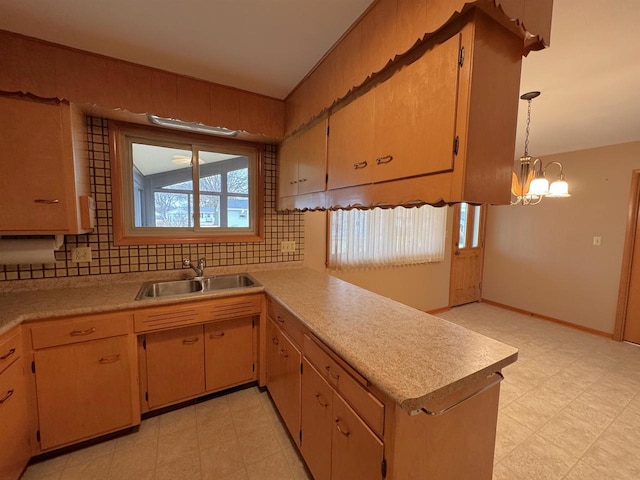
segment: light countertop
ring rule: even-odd
[[[249,272],[264,286],[246,289],[179,298],[136,301],[135,297],[142,282],[106,281],[88,286],[78,286],[78,282],[54,289],[0,293],[0,334],[25,321],[145,307],[213,298],[241,293],[246,294],[265,291],[285,305],[322,341],[380,390],[398,403],[405,411],[416,411],[428,404],[487,376],[514,362],[517,357],[517,349],[464,328],[368,291],[326,274],[303,268]],[[162,272],[156,272],[156,277],[162,278]]]

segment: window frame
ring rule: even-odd
[[[263,146],[255,143],[163,128],[112,121],[109,121],[112,202],[113,218],[113,237],[115,245],[174,244],[244,242],[256,242],[264,240],[264,197]],[[135,227],[134,190],[133,168],[130,145],[132,140],[140,140],[152,145],[214,151],[238,154],[249,158],[249,211],[254,212],[248,228],[234,227]],[[200,213],[199,196],[199,163],[195,162],[192,174],[194,205],[194,214]],[[224,196],[221,191],[220,199],[235,195],[227,191]]]

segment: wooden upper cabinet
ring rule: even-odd
[[[89,224],[81,218],[80,197],[89,195],[88,166],[84,117],[64,102],[36,100],[22,95],[0,95],[0,150],[4,159],[0,163],[0,232],[7,234],[75,234],[90,231]]]
[[[399,70],[388,80],[375,89],[375,164],[372,170],[374,182],[390,180],[439,172],[453,169],[456,114],[458,83],[460,35],[456,35],[445,42],[434,47],[413,63]]]
[[[373,120],[375,109],[375,99],[374,92],[370,91],[355,100],[346,107],[339,110],[329,117],[328,162],[328,190],[350,186],[368,184],[373,180],[371,171],[375,162],[375,149],[374,145],[375,133]]]
[[[331,115],[328,153],[329,189],[361,185],[435,173],[453,169],[457,97],[458,91],[460,35],[456,35],[442,44],[436,45],[413,63],[398,70],[387,80]]]
[[[279,156],[279,197],[324,191],[326,184],[327,138],[327,120],[319,122],[310,128],[285,140],[280,147]]]

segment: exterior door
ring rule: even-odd
[[[484,251],[484,241],[486,206],[476,206],[465,203],[454,206],[454,224],[449,303],[451,307],[468,303],[479,301],[481,297],[482,271]]]

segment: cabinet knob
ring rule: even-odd
[[[276,318],[277,321],[281,323],[283,323],[286,321],[279,315],[277,315]]]
[[[279,339],[275,337],[272,337],[272,342],[274,345],[278,345],[279,343]]]
[[[60,200],[56,199],[35,199],[34,201],[35,203],[46,204],[58,204]]]
[[[281,349],[279,353],[280,353],[280,355],[284,358],[288,358],[288,353],[285,349]]]

